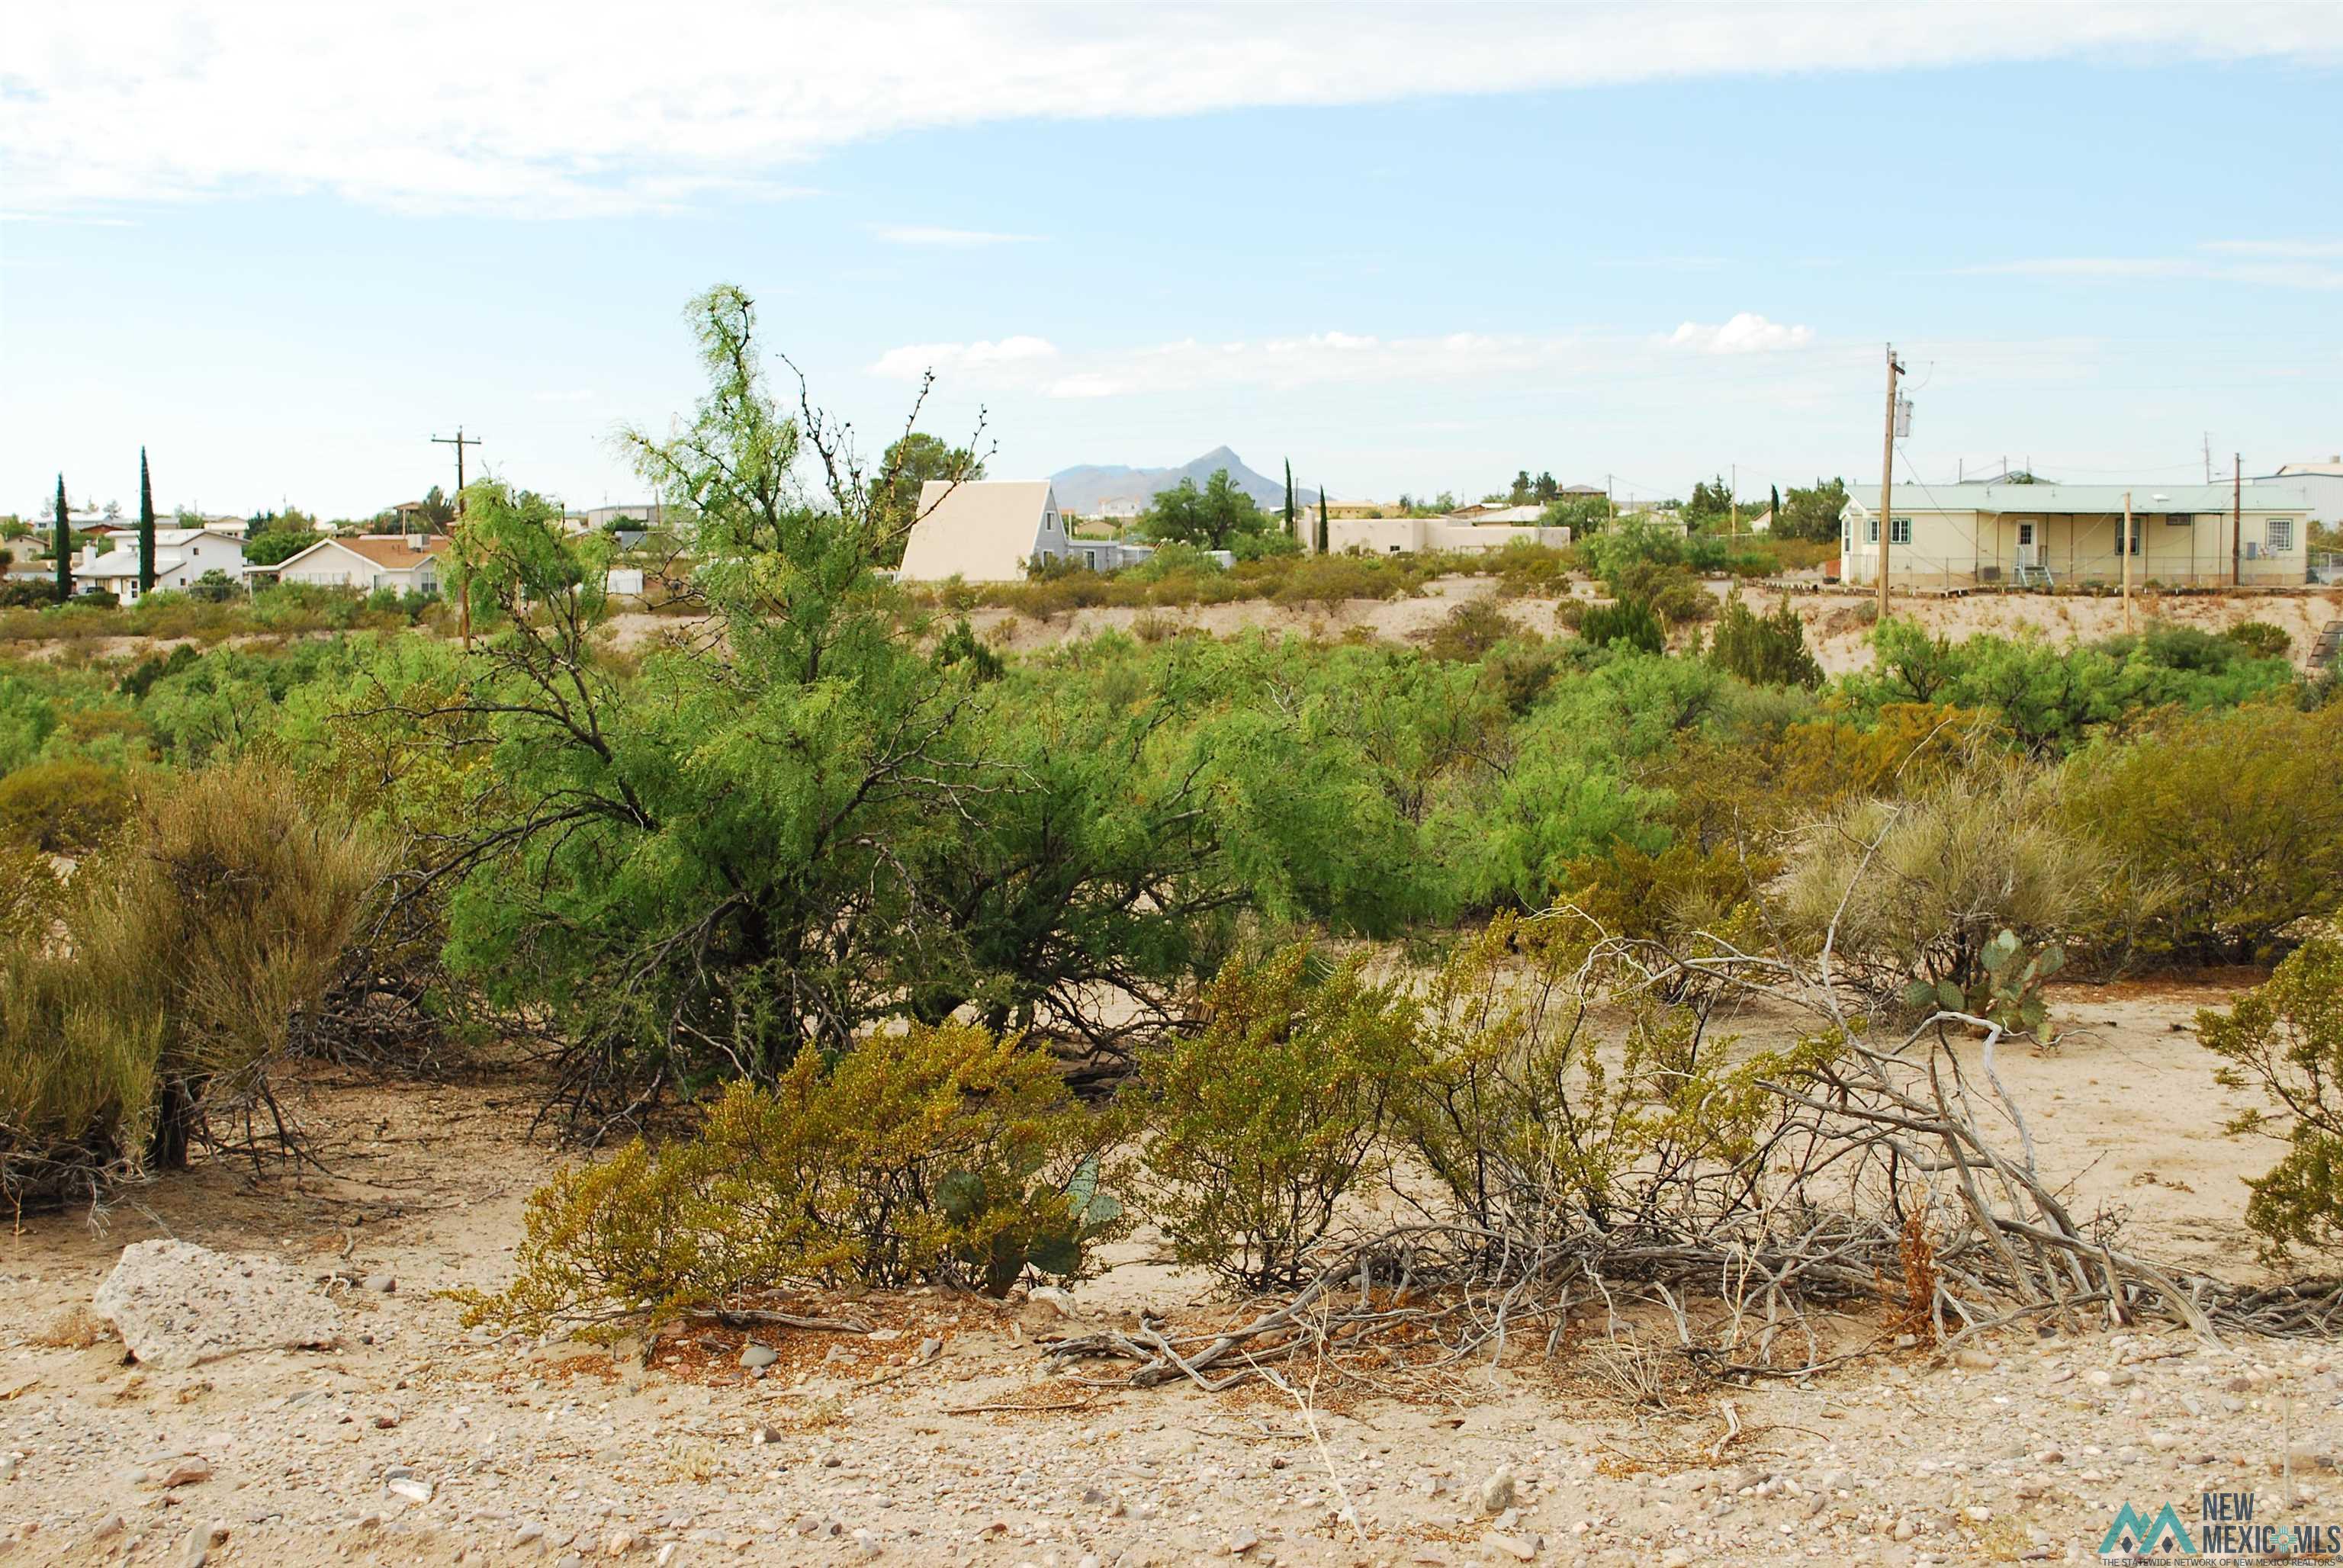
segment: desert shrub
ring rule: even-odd
[[[1875,667],[1843,681],[1841,689],[1857,708],[1886,702],[1940,702],[1992,712],[2013,741],[2038,758],[2065,754],[2099,730],[2167,705],[2209,711],[2293,689],[2296,674],[2284,660],[2249,658],[2234,644],[2186,628],[2157,628],[2137,638],[2117,638],[2097,645],[2061,648],[2032,631],[2014,638],[1982,632],[1957,642],[1928,634],[1911,620],[1893,617],[1874,628]]]
[[[1666,647],[1665,635],[1660,618],[1647,600],[1622,599],[1610,603],[1586,606],[1578,618],[1577,629],[1582,639],[1594,647],[1608,647],[1615,643],[1649,654],[1664,654]]]
[[[1782,910],[1787,928],[1815,946],[1829,936],[1839,961],[1884,994],[1916,982],[1950,984],[1965,996],[1989,991],[1988,946],[2006,929],[2030,950],[2062,943],[2096,907],[2109,857],[2062,821],[2049,780],[2029,769],[2011,769],[1946,780],[1893,800],[1854,799],[1825,816],[1810,834],[1783,890]]]
[[[1476,662],[1503,643],[1522,638],[1525,630],[1492,599],[1477,598],[1460,601],[1423,636],[1424,649],[1431,658],[1452,662]]]
[[[2297,920],[2330,910],[2343,877],[2343,709],[2330,707],[2308,712],[2266,701],[2227,712],[2173,716],[2158,729],[2126,744],[2093,749],[2069,764],[2058,791],[2072,826],[2108,847],[2127,883],[2163,886],[2167,895],[2143,935],[2152,950],[2199,960],[2248,959],[2264,950]]]
[[[2290,656],[2293,639],[2283,628],[2268,622],[2250,620],[2227,628],[2222,636],[2244,650],[2247,657],[2257,658],[2282,658]]]
[[[48,853],[78,855],[96,848],[129,813],[132,792],[120,771],[88,761],[62,759],[34,763],[0,778],[0,834]]]
[[[0,676],[0,772],[20,769],[35,759],[60,723],[55,705],[47,695],[22,676]]]
[[[1098,1122],[1075,1104],[1050,1055],[973,1025],[950,1023],[871,1036],[830,1064],[810,1046],[769,1087],[737,1081],[721,1093],[696,1134],[656,1149],[639,1139],[601,1161],[561,1174],[529,1199],[515,1281],[501,1293],[470,1297],[467,1317],[530,1329],[649,1316],[655,1321],[791,1286],[900,1286],[934,1279],[1004,1292],[1031,1270],[1066,1278],[1081,1271],[1085,1247],[1121,1228],[1121,1206],[1099,1189]]]
[[[980,682],[998,679],[1006,666],[1000,653],[980,640],[965,617],[961,617],[937,640],[934,656],[937,663],[945,668],[965,664],[972,678]]]
[[[1629,841],[1617,844],[1606,854],[1575,862],[1565,874],[1566,900],[1573,909],[1610,936],[1674,945],[1696,931],[1725,932],[1742,926],[1758,889],[1781,869],[1779,857],[1727,843],[1704,849],[1691,842],[1677,841],[1654,853]]]
[[[1796,685],[1811,689],[1823,684],[1823,671],[1806,647],[1802,620],[1785,596],[1774,611],[1760,617],[1750,609],[1736,588],[1725,607],[1711,646],[1710,658],[1720,668],[1755,685]]]
[[[1258,961],[1232,960],[1207,989],[1207,1025],[1145,1060],[1130,1104],[1150,1133],[1143,1155],[1151,1212],[1159,1218],[1181,1261],[1202,1265],[1232,1283],[1255,1289],[1291,1285],[1306,1276],[1313,1252],[1332,1227],[1340,1204],[1374,1157],[1383,1118],[1414,1023],[1413,1010],[1395,989],[1370,982],[1357,959],[1321,974],[1310,947],[1297,943]]]
[[[1895,795],[1940,780],[1982,763],[1978,753],[1996,729],[1991,714],[1934,703],[1885,703],[1863,719],[1835,715],[1794,724],[1784,730],[1779,748],[1779,789],[1785,797],[1819,809],[1855,797]]]
[[[13,949],[0,975],[0,1186],[14,1201],[102,1191],[110,1181],[152,1168],[179,1165],[218,1118],[234,1115],[266,1093],[266,1074],[307,1010],[325,993],[390,860],[381,847],[337,809],[304,799],[289,774],[250,762],[206,771],[146,793],[123,834],[78,869],[55,908],[63,941]]]
[[[2231,1132],[2267,1131],[2288,1141],[2288,1152],[2271,1171],[2249,1180],[2246,1222],[2279,1253],[2298,1243],[2331,1259],[2343,1244],[2343,944],[2330,932],[2314,936],[2282,961],[2269,980],[2223,1012],[2205,1009],[2197,1019],[2200,1040],[2227,1063],[2216,1076],[2229,1088],[2259,1087],[2276,1110],[2248,1111],[2230,1126]]]
[[[1576,564],[1576,553],[1571,547],[1558,548],[1516,541],[1495,554],[1488,562],[1498,579],[1498,593],[1503,597],[1556,597],[1570,592],[1571,575]]]
[[[1718,601],[1700,579],[1684,567],[1650,562],[1634,562],[1604,579],[1614,599],[1640,601],[1647,605],[1665,626],[1684,627],[1713,618],[1718,612]]]
[[[1433,1179],[1448,1207],[1441,1215],[1515,1245],[1542,1246],[1591,1228],[1613,1235],[1642,1227],[1663,1231],[1704,1199],[1703,1183],[1680,1177],[1701,1164],[1721,1171],[1744,1163],[1777,1104],[1761,1082],[1795,1066],[1789,1056],[1737,1051],[1735,1040],[1709,1036],[1698,1010],[1612,997],[1588,981],[1583,935],[1568,921],[1525,922],[1502,915],[1461,947],[1425,990],[1413,1066],[1392,1115],[1396,1136]],[[1801,1045],[1792,1056],[1827,1047]]]
[[[180,643],[171,648],[167,654],[152,654],[140,660],[118,683],[117,691],[134,700],[143,699],[158,680],[182,672],[194,665],[201,656],[198,648],[188,643]]]

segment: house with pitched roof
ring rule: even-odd
[[[240,583],[245,572],[243,540],[209,528],[156,528],[154,588],[185,591],[210,572],[218,571],[231,583]],[[140,568],[136,528],[117,527],[91,544],[83,559],[73,567],[73,575],[79,588],[102,588],[113,593],[123,606],[136,603],[140,597]]]
[[[1974,482],[1946,485],[1896,485],[1887,512],[1888,570],[1893,587],[1946,589],[1998,586],[2054,587],[2079,581],[2111,585],[2127,575],[2137,586],[2298,586],[2307,582],[2307,502],[2303,492],[2278,484],[2136,486]],[[1882,529],[1877,492],[1854,489],[1842,513],[1842,573],[1849,583],[1877,582]],[[2124,525],[2127,498],[2133,525],[2127,539]]]
[[[385,588],[399,592],[437,593],[440,585],[437,557],[450,543],[445,537],[387,535],[324,538],[269,568],[254,568],[249,576],[273,578],[279,582],[350,588],[365,593]]]
[[[899,575],[902,580],[934,582],[956,578],[968,582],[1021,581],[1031,561],[1065,558],[1072,544],[1050,482],[929,480],[922,485],[916,518],[908,538]]]

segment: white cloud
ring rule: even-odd
[[[489,5],[383,10],[280,0],[119,0],[107,5],[27,5],[11,13],[0,73],[0,184],[19,211],[61,211],[251,193],[322,192],[397,210],[596,216],[801,191],[790,172],[830,147],[903,131],[1016,119],[1182,116],[1238,106],[1351,103],[1709,76],[1858,71],[2055,58],[2197,59],[2282,58],[2299,65],[2343,58],[2343,10],[2328,5],[2079,3],[2028,8],[2023,27],[1960,5],[1554,5],[1336,7],[1296,3],[1164,6],[774,5],[749,0],[674,0],[649,25],[641,8],[597,0],[514,0]]]
[[[873,230],[880,238],[893,244],[918,246],[957,248],[980,247],[1006,244],[1031,243],[1041,239],[1040,236],[922,226],[879,226]]]
[[[1050,342],[1038,337],[1020,335],[995,341],[914,344],[889,350],[869,367],[870,373],[886,379],[915,380],[930,369],[942,373],[975,374],[1054,359],[1058,351]]]
[[[1776,351],[1806,347],[1815,340],[1811,327],[1772,322],[1759,313],[1740,312],[1721,325],[1704,325],[1686,320],[1665,341],[1672,347],[1715,354],[1734,354]]]
[[[890,350],[869,367],[871,375],[909,381],[932,367],[958,389],[1030,392],[1051,397],[1081,399],[1204,388],[1290,389],[1328,384],[1427,384],[1574,368],[1648,354],[1643,346],[1623,342],[1595,345],[1584,340],[1464,333],[1392,338],[1333,330],[1307,335],[1208,343],[1191,338],[1123,349],[1065,355],[1043,339],[1023,336],[993,343],[912,345]]]

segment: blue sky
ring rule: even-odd
[[[442,436],[464,422],[497,473],[586,505],[639,495],[608,437],[623,420],[660,426],[695,393],[683,302],[719,278],[756,295],[769,347],[788,352],[874,451],[900,426],[920,367],[940,375],[924,426],[956,437],[986,408],[996,477],[1034,477],[1076,462],[1176,463],[1225,441],[1257,467],[1355,498],[1499,487],[1522,466],[1648,496],[1737,463],[1745,495],[1830,473],[1876,483],[1882,340],[1896,341],[1918,413],[1901,460],[1924,479],[2026,459],[2061,478],[2161,482],[2197,474],[2200,435],[2254,471],[2343,448],[2343,200],[2336,194],[2343,6],[2074,6],[1979,11],[1795,7],[1215,8],[1178,14],[1082,8],[823,17],[805,40],[755,19],[739,67],[628,38],[597,12],[548,59],[515,7],[465,33],[309,17],[207,17],[157,5],[146,54],[58,23],[0,73],[0,509],[31,510],[63,470],[76,500],[135,502],[137,446],[153,452],[159,502],[241,511],[279,503],[358,516],[447,479]],[[712,36],[739,14],[686,6]]]

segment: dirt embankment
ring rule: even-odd
[[[1019,652],[1048,648],[1107,630],[1159,632],[1191,628],[1222,637],[1250,629],[1332,638],[1360,636],[1401,642],[1423,638],[1463,600],[1495,596],[1499,585],[1486,577],[1434,578],[1423,597],[1292,608],[1261,600],[1207,606],[1085,608],[1040,621],[1003,608],[978,609],[969,618],[985,639]],[[1957,638],[1986,630],[2012,636],[2030,628],[2058,641],[2093,641],[2124,630],[2124,608],[2119,598],[2002,593],[1954,598],[1898,596],[1895,608],[1936,633]],[[2272,623],[2287,632],[2298,664],[2306,659],[2322,628],[2343,617],[2343,589],[2278,593],[2137,596],[2132,609],[2136,627],[2156,621],[2218,630],[2250,620]],[[1826,672],[1835,675],[1869,665],[1867,596],[1854,591],[1808,590],[1788,596],[1808,628],[1809,643]],[[1544,635],[1555,632],[1557,598],[1524,597],[1501,599],[1503,609],[1523,628]],[[1753,604],[1770,607],[1779,590],[1745,588]],[[1731,589],[1720,582],[1710,586],[1721,599]]]

